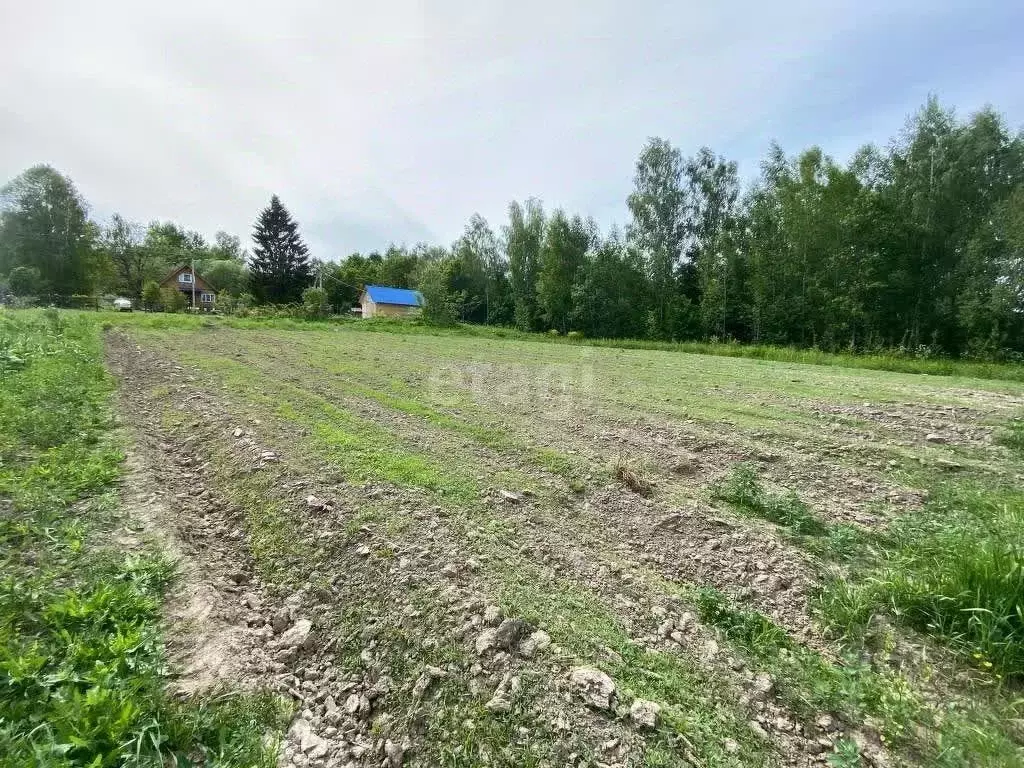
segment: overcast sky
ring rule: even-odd
[[[603,227],[624,222],[634,162],[647,136],[663,136],[688,154],[705,144],[739,162],[742,175],[753,176],[773,137],[791,154],[815,142],[843,160],[862,142],[886,142],[932,91],[963,115],[991,103],[1017,128],[1024,122],[1024,1],[904,0],[681,2],[396,2],[216,0],[0,1],[0,182],[37,163],[49,163],[72,177],[99,219],[116,211],[141,222],[167,218],[208,235],[225,228],[249,242],[252,221],[275,192],[297,217],[315,256],[328,259],[405,242],[450,243],[475,211],[499,228],[509,200],[537,196],[547,205],[594,216]]]

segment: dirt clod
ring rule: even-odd
[[[603,671],[589,667],[576,667],[570,673],[569,680],[576,693],[587,705],[600,710],[610,710],[616,691],[616,686],[612,679]]]

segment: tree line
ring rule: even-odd
[[[310,280],[308,250],[297,233],[297,224],[275,195],[261,213],[253,232],[254,250],[245,250],[239,237],[220,230],[210,243],[200,234],[169,221],[155,221],[144,227],[116,213],[103,225],[88,218],[88,206],[71,180],[51,167],[42,165],[30,168],[0,189],[0,294],[67,298],[107,293],[128,296],[145,305],[174,305],[183,300],[176,291],[160,292],[159,282],[171,271],[183,265],[195,265],[195,269],[218,294],[249,297],[251,303],[296,301]]]
[[[471,218],[461,238],[449,249],[420,247],[352,257],[332,269],[340,284],[330,288],[338,302],[354,301],[353,285],[375,281],[420,287],[443,318],[512,325],[528,331],[578,331],[592,337],[728,340],[840,350],[901,349],[910,353],[1005,359],[1024,353],[1024,133],[1013,133],[999,114],[989,107],[963,120],[931,98],[884,149],[871,145],[860,148],[846,164],[838,163],[816,146],[792,157],[773,144],[755,180],[742,184],[736,164],[704,147],[688,158],[664,139],[649,139],[637,160],[626,231],[602,235],[593,222],[558,210],[548,213],[537,199],[510,203],[507,221],[497,233],[478,215]]]
[[[1024,135],[989,107],[962,120],[932,98],[884,148],[868,144],[841,164],[815,146],[791,157],[773,143],[756,179],[743,183],[736,164],[704,147],[688,157],[665,139],[650,138],[637,159],[626,229],[603,233],[592,220],[561,210],[547,211],[538,198],[509,204],[507,220],[496,229],[476,214],[453,245],[391,246],[382,253],[352,254],[339,263],[311,260],[293,221],[276,196],[256,221],[254,254],[244,252],[238,239],[220,232],[212,245],[171,223],[154,223],[144,230],[117,217],[104,227],[91,223],[73,185],[50,168],[32,169],[4,188],[0,230],[0,272],[12,286],[27,279],[45,280],[53,292],[82,292],[92,279],[138,296],[154,268],[195,257],[198,270],[219,292],[274,303],[296,301],[315,278],[323,300],[341,312],[354,305],[367,282],[418,289],[425,295],[427,320],[508,325],[531,331],[579,332],[592,337],[731,340],[840,350],[899,349],[912,353],[1003,359],[1024,354]],[[44,185],[55,192],[47,205],[32,208]],[[34,241],[19,234],[35,225],[47,235]]]

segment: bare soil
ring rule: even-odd
[[[562,479],[461,436],[442,435],[418,418],[345,391],[342,383],[311,379],[297,352],[273,348],[259,361],[231,349],[231,339],[208,338],[207,348],[251,362],[254,390],[273,365],[290,367],[286,379],[345,405],[358,416],[399,429],[408,444],[424,450],[448,449],[473,465],[483,485],[478,502],[462,514],[425,491],[384,482],[351,483],[308,444],[306,430],[250,404],[178,355],[112,331],[107,337],[107,364],[118,380],[120,413],[133,440],[123,493],[136,521],[123,542],[152,535],[179,564],[180,579],[167,611],[172,658],[181,672],[176,685],[182,695],[198,695],[224,684],[271,688],[295,702],[295,720],[280,749],[282,766],[510,765],[703,765],[703,745],[639,724],[624,690],[605,709],[587,701],[572,677],[580,656],[556,642],[536,652],[522,642],[554,628],[504,611],[500,575],[522,571],[584,594],[625,628],[635,646],[692,664],[704,679],[706,700],[735,702],[743,732],[739,741],[715,745],[723,765],[822,766],[838,738],[854,738],[875,767],[896,763],[868,723],[846,723],[828,711],[800,717],[784,705],[772,679],[731,650],[718,631],[701,623],[671,585],[710,585],[772,619],[798,641],[831,659],[835,647],[816,624],[809,604],[821,577],[819,565],[772,524],[743,519],[709,500],[707,490],[741,460],[755,463],[770,486],[796,490],[824,520],[871,528],[924,501],[926,495],[894,476],[887,447],[926,451],[937,445],[982,449],[992,447],[991,414],[1016,406],[1017,399],[992,393],[977,396],[978,407],[887,404],[884,408],[803,401],[801,408],[822,421],[818,432],[774,434],[658,414],[630,417],[606,404],[588,405],[542,420],[529,405],[498,408],[510,434],[596,467],[581,493],[569,493]],[[650,499],[602,475],[614,456],[629,456],[654,484]],[[489,480],[511,465],[542,490],[533,495]],[[596,651],[615,662],[615,648]],[[661,749],[672,761],[654,762]]]

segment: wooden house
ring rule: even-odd
[[[187,306],[193,307],[193,295],[195,298],[195,307],[204,310],[214,310],[216,299],[215,292],[203,278],[195,273],[189,265],[185,265],[176,269],[160,282],[161,289],[172,289],[179,290],[185,298]]]

